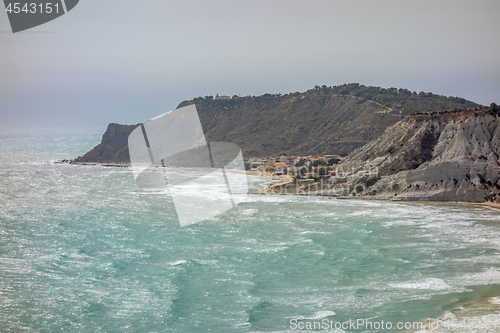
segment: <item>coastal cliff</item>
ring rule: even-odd
[[[134,125],[123,125],[114,123],[110,123],[102,137],[102,139],[100,143],[90,151],[83,155],[73,160],[74,163],[111,163],[115,164],[126,163],[130,163],[130,160],[128,148],[128,135],[140,124]]]
[[[500,113],[497,107],[459,111],[409,115],[403,120],[388,128],[382,136],[351,154],[349,161],[342,165],[337,174],[328,185],[342,189],[345,195],[364,198],[409,201],[444,201],[489,202],[500,203]]]

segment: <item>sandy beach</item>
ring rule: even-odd
[[[485,207],[495,209],[500,209],[500,203],[487,202],[481,203],[460,202],[448,201],[396,201],[399,202],[413,202],[417,203],[436,204],[459,205],[472,206],[481,207]],[[358,198],[362,200],[364,199],[362,198]],[[359,199],[357,198],[351,198],[354,199]],[[379,200],[382,201],[384,200]]]

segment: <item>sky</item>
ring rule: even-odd
[[[82,0],[73,10],[53,21],[26,31],[12,34],[6,12],[0,11],[0,126],[105,126],[111,122],[126,124],[140,123],[173,109],[182,101],[205,95],[260,95],[264,93],[284,93],[309,90],[316,85],[336,85],[354,82],[374,86],[403,88],[465,98],[481,104],[500,103],[500,0],[414,0],[181,0]]]

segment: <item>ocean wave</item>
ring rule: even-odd
[[[302,316],[294,317],[294,319],[301,320],[317,320],[329,317],[336,316],[336,313],[333,311],[319,311],[317,312],[311,316]]]
[[[401,283],[392,283],[388,284],[393,288],[402,289],[409,289],[430,290],[442,290],[451,289],[452,287],[444,282],[442,279],[436,278],[429,278],[421,280]]]

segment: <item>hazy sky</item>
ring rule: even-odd
[[[103,126],[110,122],[138,123],[173,109],[183,100],[205,95],[283,93],[306,90],[318,85],[335,85],[352,82],[385,87],[394,87],[463,97],[482,104],[500,103],[500,1],[420,0],[369,1],[333,0],[177,0],[82,0],[72,11],[53,21],[25,32],[12,34],[6,12],[0,12],[0,125]]]

